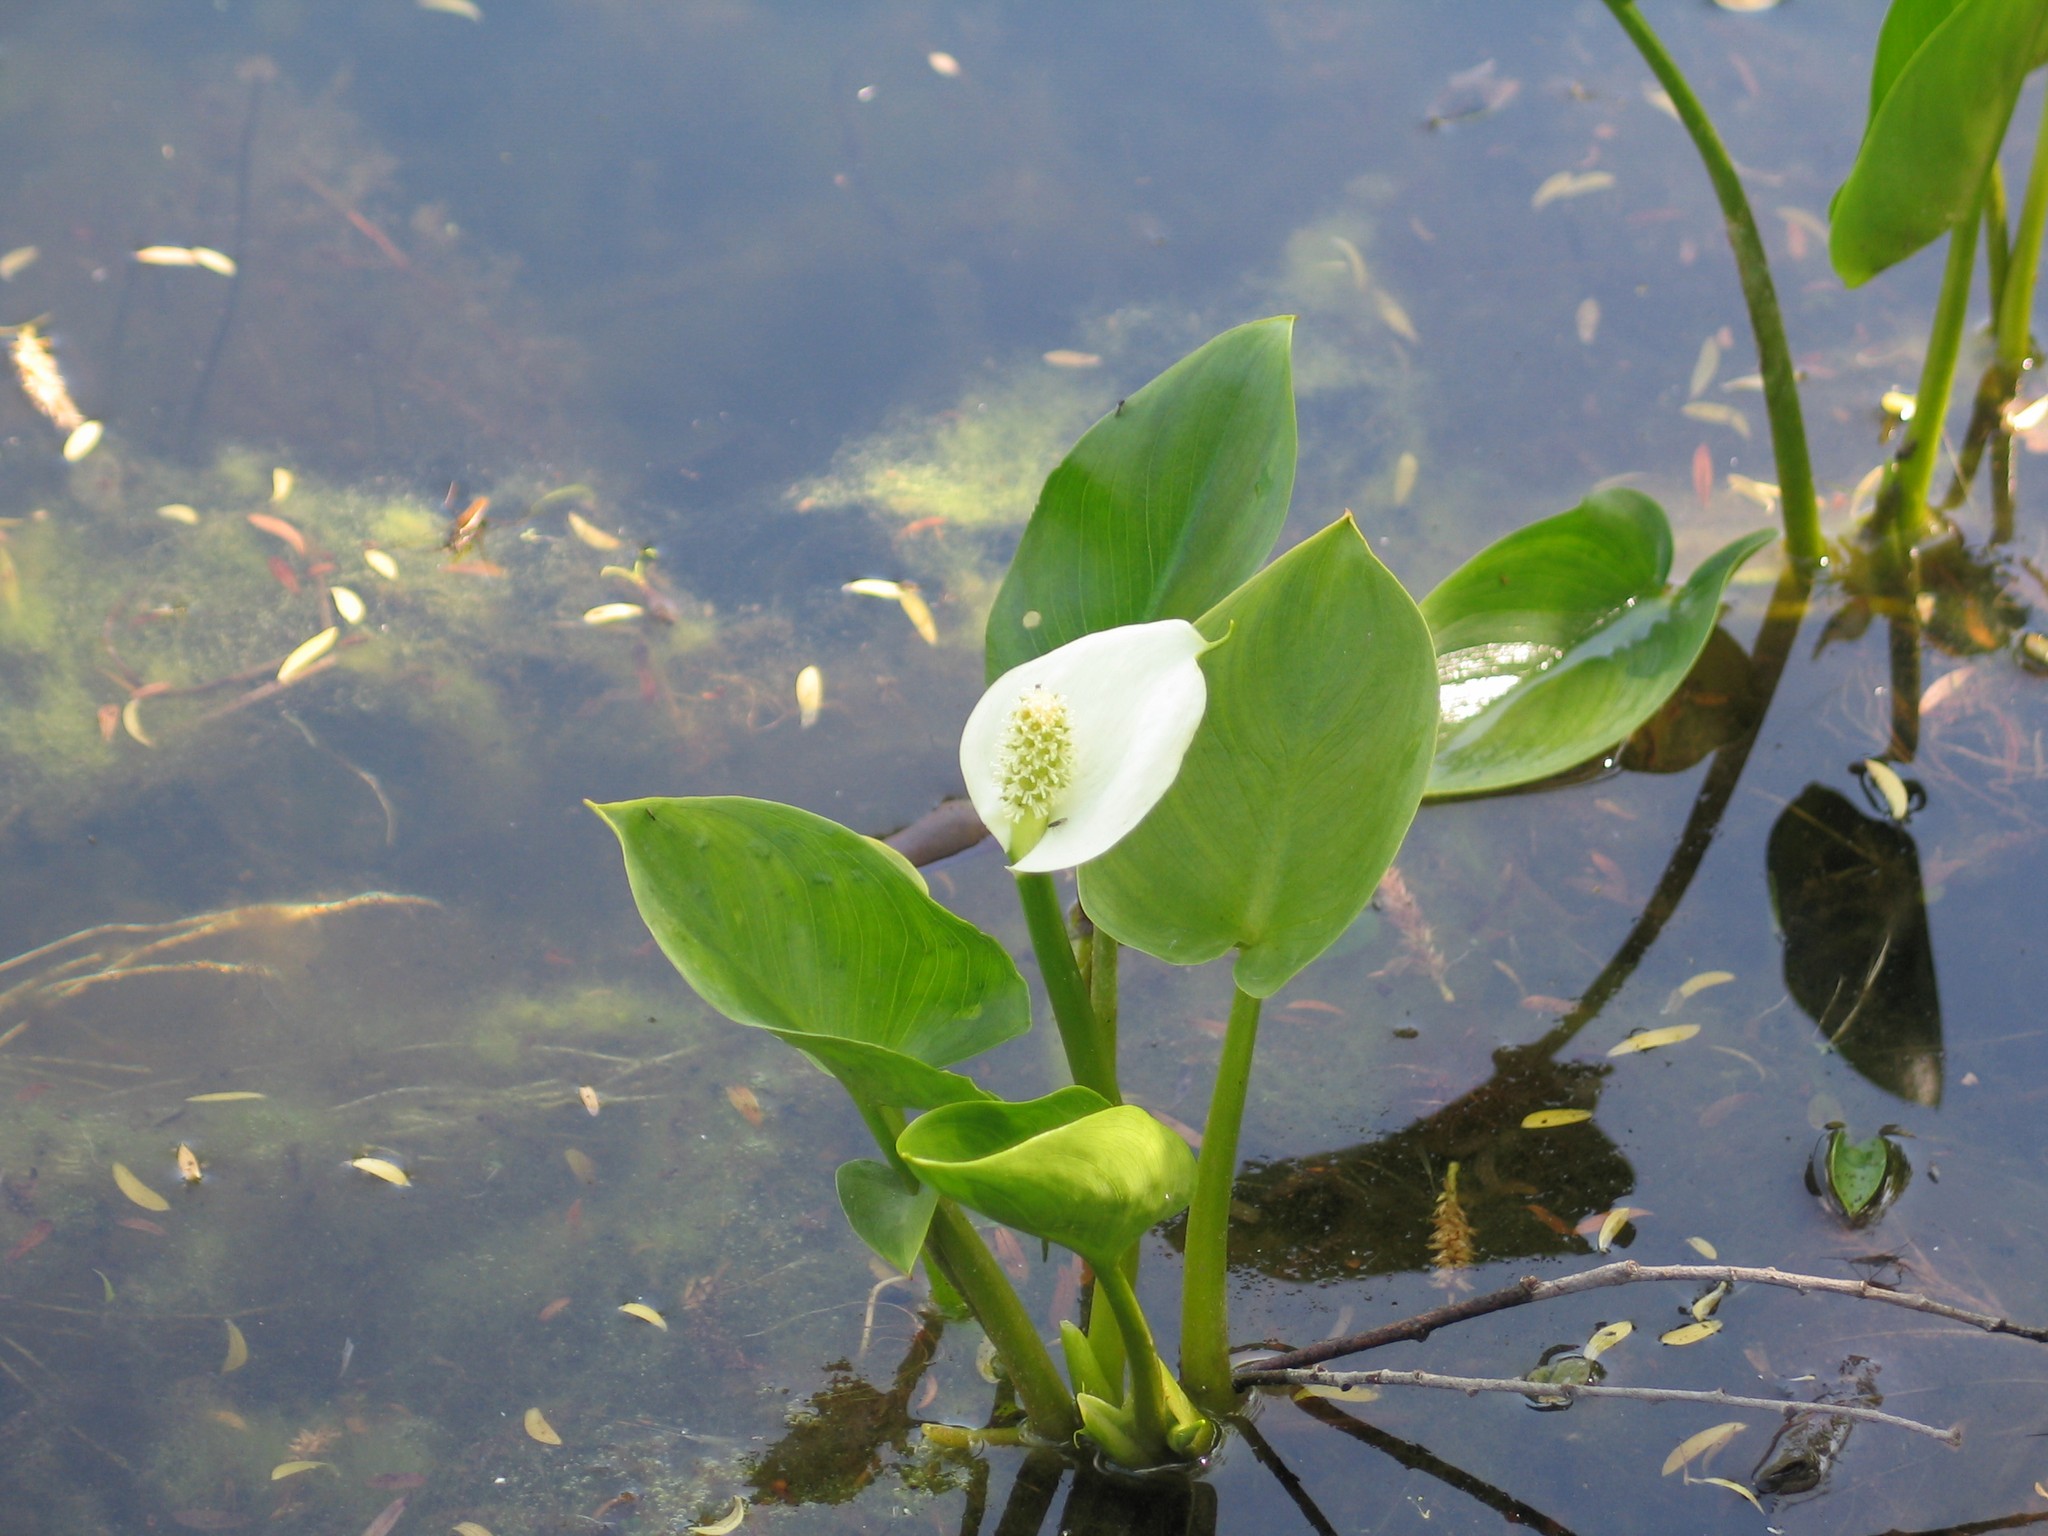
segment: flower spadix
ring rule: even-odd
[[[1193,625],[1179,619],[1098,630],[1012,669],[993,682],[970,715],[961,738],[961,764],[971,801],[1018,871],[1045,872],[1078,865],[1108,850],[1139,823],[1172,784],[1207,704],[1206,682],[1198,658],[1209,645]]]

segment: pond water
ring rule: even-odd
[[[1774,477],[1740,295],[1706,178],[1600,4],[769,4],[754,0],[307,4],[304,0],[10,7],[0,22],[1,248],[0,324],[36,323],[104,443],[74,464],[23,395],[1,391],[0,1162],[0,1498],[8,1531],[271,1530],[434,1530],[679,1532],[749,1500],[745,1530],[1125,1531],[1952,1530],[2048,1521],[2048,1357],[2033,1345],[1858,1301],[1745,1287],[1700,1345],[1659,1346],[1697,1293],[1648,1284],[1486,1318],[1362,1362],[1507,1377],[1621,1319],[1608,1382],[1788,1397],[1843,1392],[1964,1435],[1962,1449],[1872,1424],[1830,1449],[1820,1486],[1759,1512],[1726,1488],[1659,1474],[1674,1444],[1728,1418],[1747,1425],[1705,1471],[1741,1482],[1777,1452],[1770,1413],[1611,1401],[1540,1414],[1514,1398],[1392,1391],[1370,1403],[1264,1401],[1200,1484],[1133,1489],[999,1452],[972,1462],[927,1450],[912,1422],[986,1419],[973,1329],[927,1324],[842,1226],[829,1175],[866,1137],[833,1085],[782,1048],[715,1021],[651,947],[589,798],[736,792],[786,799],[882,834],[959,790],[955,734],[981,683],[980,622],[1041,478],[1086,423],[1203,338],[1260,314],[1295,312],[1303,448],[1289,541],[1347,508],[1416,594],[1486,541],[1625,476],[1673,513],[1680,571],[1768,515],[1738,487]],[[1747,761],[1714,767],[1681,723],[1633,746],[1625,769],[1556,792],[1424,809],[1382,901],[1271,1007],[1247,1122],[1235,1325],[1242,1338],[1307,1343],[1516,1278],[1590,1267],[1603,1213],[1636,1208],[1616,1244],[1643,1262],[1729,1261],[1903,1284],[1963,1307],[2048,1324],[2045,964],[2031,879],[2048,804],[2048,697],[2013,657],[2048,556],[2023,452],[2017,537],[1994,550],[1981,505],[1960,514],[1981,566],[1936,595],[1911,820],[1894,825],[1855,769],[1889,732],[1887,643],[1822,588]],[[1820,221],[1860,130],[1875,8],[1809,0],[1742,17],[1688,1],[1651,10],[1743,165],[1780,278],[1831,531],[1880,457],[1879,396],[1912,385],[1940,258],[1926,255],[1852,295],[1829,272]],[[1228,977],[1130,960],[1124,1026],[1133,1096],[1182,1123],[1202,1119]],[[1899,1127],[1911,1181],[1875,1222],[1849,1229],[1805,1185],[1817,1132]],[[1739,581],[1685,721],[1741,710],[1775,555]],[[999,859],[987,844],[933,870],[934,892],[1026,953]],[[1457,1275],[1431,1269],[1431,1209],[1453,1161],[1475,1251]],[[1014,1241],[1003,1249],[1049,1333],[1073,1272]],[[1045,1030],[996,1054],[991,1079],[1029,1094],[1057,1073]],[[841,591],[860,576],[917,581],[934,615],[929,645],[896,605]],[[1631,1031],[1682,1021],[1701,1033],[1671,1048],[1609,1058]],[[337,620],[342,643],[281,689],[278,662]],[[228,252],[235,271],[136,262],[148,246]],[[1147,1296],[1171,1312],[1172,1233],[1147,1253]],[[793,683],[821,671],[823,711],[804,729]],[[1583,1125],[1526,1132],[1529,1111],[1590,1108]],[[1684,837],[1698,795],[1726,811]]]

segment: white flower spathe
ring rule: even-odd
[[[977,703],[962,732],[961,763],[970,799],[1019,872],[1045,872],[1082,864],[1106,851],[1136,827],[1173,782],[1207,705],[1206,681],[1198,659],[1209,643],[1185,620],[1167,620],[1097,631],[1001,675]]]

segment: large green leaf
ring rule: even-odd
[[[2048,0],[1894,0],[1880,35],[1865,133],[1853,167],[1831,204],[1830,255],[1840,277],[1852,288],[1918,250],[1972,214],[1986,173],[1994,161],[2027,72],[2048,59]]]
[[[925,1184],[907,1187],[904,1176],[886,1164],[870,1159],[855,1159],[839,1166],[834,1180],[841,1207],[855,1233],[886,1262],[907,1273],[915,1266],[936,1207],[938,1192]]]
[[[740,1023],[766,1028],[812,1057],[864,1103],[916,1107],[984,1096],[967,1078],[937,1070],[1028,1030],[1030,1004],[1021,978],[1001,945],[932,900],[916,872],[896,853],[826,819],[787,805],[738,797],[645,799],[594,807],[621,840],[632,892],[650,931],[687,981],[713,1006]]]
[[[917,1117],[898,1137],[897,1150],[907,1164],[935,1190],[1004,1224],[1079,1252],[1101,1267],[1114,1262],[1145,1231],[1183,1209],[1192,1194],[1195,1158],[1181,1138],[1136,1105],[1112,1106],[1088,1088],[1071,1087],[1023,1104],[992,1100],[946,1106]]]
[[[1210,689],[1207,710],[1173,787],[1132,834],[1079,871],[1082,903],[1094,922],[1120,941],[1177,964],[1201,963],[1237,948],[1236,983],[1253,996],[1269,996],[1343,933],[1366,904],[1413,818],[1426,778],[1437,718],[1431,639],[1414,602],[1370,550],[1348,514],[1287,553],[1198,620],[1199,629],[1218,644],[1201,658]]]
[[[1217,337],[1152,380],[1092,427],[1048,479],[987,623],[986,666],[989,679],[1058,646],[1096,630],[1164,618],[1194,619],[1260,567],[1285,522],[1294,476],[1297,444],[1291,369],[1291,315],[1245,324]]]
[[[1618,743],[1649,719],[1680,685],[1712,635],[1726,583],[1740,564],[1775,537],[1765,529],[1738,539],[1711,556],[1680,590],[1666,591],[1672,543],[1664,514],[1650,498],[1626,489],[1601,492],[1565,513],[1517,531],[1479,553],[1431,592],[1421,606],[1436,641],[1443,717],[1428,788],[1432,797],[1494,792],[1551,777]]]

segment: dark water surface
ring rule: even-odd
[[[735,791],[787,799],[882,833],[957,789],[954,736],[980,684],[980,621],[1042,476],[1087,422],[1210,333],[1265,313],[1296,312],[1303,454],[1290,541],[1347,508],[1418,595],[1481,543],[1625,475],[1672,511],[1681,570],[1767,516],[1727,478],[1773,479],[1739,293],[1704,175],[1599,4],[769,4],[754,0],[485,0],[481,22],[401,1],[17,4],[0,16],[0,250],[37,249],[0,287],[0,324],[36,322],[105,443],[77,464],[16,389],[0,399],[0,957],[0,1122],[0,1527],[17,1534],[236,1529],[356,1534],[402,1497],[397,1532],[679,1532],[748,1498],[747,1530],[1495,1530],[1974,1530],[2047,1519],[2048,1354],[1891,1308],[1750,1287],[1724,1302],[1714,1338],[1665,1348],[1695,1292],[1645,1285],[1483,1319],[1368,1362],[1503,1377],[1624,1318],[1608,1381],[1799,1398],[1872,1378],[1891,1412],[1966,1431],[1963,1450],[1872,1425],[1854,1431],[1815,1491],[1769,1509],[1658,1470],[1680,1439],[1728,1418],[1747,1424],[1707,1472],[1745,1481],[1768,1455],[1771,1414],[1632,1402],[1537,1414],[1516,1399],[1413,1392],[1308,1408],[1274,1396],[1195,1488],[1117,1489],[998,1453],[972,1463],[926,1450],[910,1421],[983,1422],[991,1404],[968,1326],[932,1337],[842,1226],[829,1175],[866,1134],[826,1078],[709,1015],[650,948],[588,797]],[[1238,1334],[1301,1344],[1529,1274],[1587,1268],[1602,1212],[1634,1206],[1629,1257],[1687,1263],[1700,1237],[1728,1261],[1901,1282],[1962,1306],[2048,1323],[2039,850],[2048,797],[2043,685],[2013,661],[2048,551],[2024,452],[2017,539],[1991,551],[1978,505],[1961,522],[2006,595],[1958,575],[1932,608],[1916,813],[1896,827],[1850,767],[1887,743],[1884,626],[1858,635],[1823,590],[1697,876],[1611,999],[1570,1011],[1639,924],[1709,769],[1680,730],[1634,747],[1628,770],[1550,794],[1424,810],[1399,864],[1413,907],[1386,901],[1270,1007],[1245,1135]],[[1799,353],[1830,528],[1879,459],[1878,397],[1913,384],[1938,256],[1844,293],[1813,230],[1854,149],[1877,8],[1815,0],[1744,18],[1691,2],[1650,6],[1748,174]],[[1200,1124],[1229,982],[1127,961],[1127,1083],[1149,1108]],[[1804,1184],[1818,1126],[1903,1128],[1912,1181],[1881,1220],[1851,1231]],[[1740,710],[1774,555],[1740,580],[1694,715]],[[999,860],[985,847],[934,871],[934,891],[1025,952]],[[1456,1277],[1430,1270],[1430,1209],[1454,1161],[1479,1263]],[[365,606],[331,660],[277,691],[279,660],[334,619],[333,585]],[[938,625],[928,646],[894,605],[839,590],[857,576],[919,581]],[[989,1065],[1019,1097],[1053,1080],[1051,1045],[1035,1035]],[[1013,1254],[1049,1334],[1063,1280],[1028,1242]],[[239,275],[132,261],[153,244],[230,252]],[[491,530],[458,560],[444,547],[453,514],[488,495]],[[1632,1029],[1699,1023],[1682,1045],[1609,1059]],[[1169,1316],[1176,1262],[1162,1233],[1145,1276]],[[823,715],[801,729],[793,683],[816,665]],[[1525,1132],[1532,1109],[1594,1109],[1581,1126]],[[1613,181],[1532,207],[1564,171]],[[116,1187],[117,1162],[169,1207],[147,1210]],[[651,615],[593,626],[586,611],[631,600]]]

